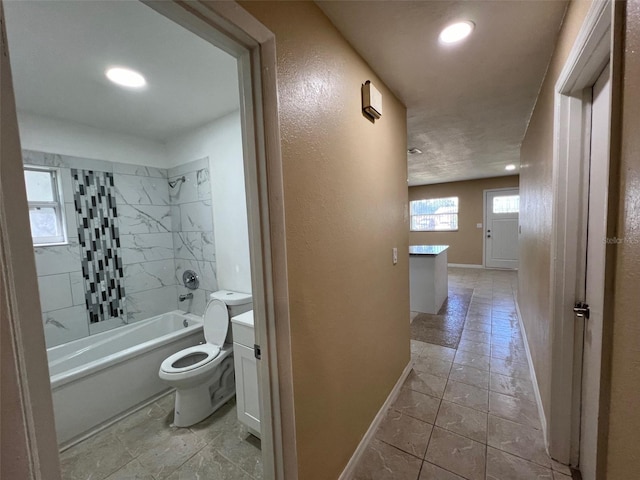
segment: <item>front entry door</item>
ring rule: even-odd
[[[485,191],[485,267],[492,268],[499,268],[518,269],[518,240],[519,218],[519,189],[511,189],[489,190]]]
[[[598,428],[602,348],[605,253],[608,191],[607,186],[609,158],[609,136],[611,87],[608,64],[593,87],[591,126],[591,154],[590,163],[585,288],[585,301],[589,306],[589,318],[584,320],[584,344],[582,378],[580,456],[579,466],[583,480],[595,480],[596,476]]]

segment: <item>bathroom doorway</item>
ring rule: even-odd
[[[291,461],[284,452],[283,444],[292,442],[291,420],[286,417],[290,400],[280,394],[288,390],[288,380],[278,376],[278,366],[287,364],[289,351],[285,342],[288,336],[275,332],[275,316],[278,311],[279,328],[288,328],[286,277],[284,266],[284,225],[281,198],[279,143],[274,79],[261,77],[261,64],[275,64],[272,35],[259,25],[246,26],[249,19],[225,5],[211,6],[195,2],[186,6],[171,2],[149,2],[148,6],[157,12],[229,54],[237,63],[237,79],[240,98],[237,119],[246,190],[246,225],[250,254],[251,284],[256,331],[256,344],[260,346],[261,358],[257,363],[260,382],[261,428],[264,478],[283,478],[286,467]],[[146,203],[127,201],[124,187],[112,194],[123,201],[123,205],[136,212],[129,222],[124,214],[121,221],[129,227],[130,253],[148,251],[150,255],[159,255],[171,249],[160,238],[160,233],[171,232],[174,261],[185,260],[174,256],[176,251],[183,248],[191,255],[190,243],[183,241],[193,233],[203,239],[215,231],[206,229],[189,232],[175,229],[175,212],[180,211],[179,219],[194,219],[198,213],[183,212],[185,202],[172,204],[172,189],[178,188],[193,176],[196,200],[206,207],[207,193],[204,186],[213,175],[215,168],[210,158],[202,157],[168,168],[154,168],[151,163],[115,162],[111,166],[100,163],[112,160],[98,153],[79,165],[79,158],[64,152],[47,151],[44,147],[21,155],[30,160],[32,185],[49,185],[53,199],[35,198],[29,206],[49,214],[55,221],[54,231],[64,236],[82,229],[84,218],[92,213],[81,211],[73,194],[82,191],[116,188],[113,176],[117,174],[136,178],[129,192],[134,197],[146,196]],[[29,300],[25,293],[30,290],[32,299],[36,277],[33,265],[33,246],[29,255],[28,217],[23,187],[17,187],[24,174],[19,159],[21,146],[11,125],[16,125],[12,103],[13,94],[11,84],[3,72],[2,92],[3,145],[10,145],[2,153],[3,227],[3,271],[10,273],[3,280],[9,291],[8,317],[11,335],[17,347],[13,357],[19,377],[18,385],[26,414],[23,419],[24,427],[30,437],[31,471],[44,470],[50,476],[57,459],[51,454],[52,422],[50,405],[43,395],[44,388],[49,386],[40,323],[25,322],[25,318],[40,318],[41,313],[24,306]],[[87,334],[99,334],[106,330],[117,329],[121,318],[139,321],[145,318],[133,318],[157,305],[156,301],[138,302],[145,307],[137,310],[125,301],[127,293],[124,269],[115,262],[111,287],[114,293],[120,291],[119,279],[124,283],[124,294],[100,299],[93,314],[98,317],[106,311],[112,315],[108,319],[87,323]],[[74,307],[83,285],[75,271],[50,274],[66,276],[70,292],[55,293],[55,288],[63,288],[61,278],[50,278],[52,294],[41,300],[52,307],[51,312]],[[156,228],[162,231],[140,233],[148,235],[156,234],[159,243],[146,248],[136,236],[137,228]],[[53,140],[43,135],[47,121],[27,117],[33,135],[41,128],[39,138],[43,145]],[[168,183],[168,202],[145,187]],[[204,251],[198,251],[204,257],[195,261],[202,272],[216,267]],[[193,298],[202,307],[207,293],[217,286],[210,281],[218,273],[214,270],[211,279],[201,273],[202,280],[209,283],[201,299]],[[10,212],[6,209],[8,195],[12,195],[12,207],[22,200],[25,208]],[[67,320],[46,314],[49,325],[56,328]],[[156,200],[169,206],[168,218],[153,207]],[[6,22],[11,52],[11,15]],[[77,216],[66,213],[66,203],[72,204]],[[29,398],[45,398],[38,407],[30,402]],[[62,254],[57,256],[62,264],[72,263]],[[85,297],[85,305],[95,305],[95,299]],[[65,325],[62,333],[79,330]],[[84,172],[104,172],[108,174],[90,176]],[[35,204],[44,200],[53,201],[53,205]],[[202,162],[187,170],[184,164]],[[51,222],[42,221],[43,232]],[[183,243],[176,249],[176,235]],[[67,308],[65,301],[70,296],[72,304]],[[161,289],[169,286],[160,278]],[[201,240],[202,250],[206,248],[206,241]],[[3,63],[3,71],[8,71],[8,65]],[[90,184],[83,184],[83,179],[89,179]],[[23,133],[23,142],[30,139]],[[176,286],[176,293],[185,294]],[[194,306],[193,315],[200,314]],[[15,267],[20,263],[20,273]]]

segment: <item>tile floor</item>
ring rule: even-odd
[[[473,292],[466,314],[463,330],[456,349],[412,339],[411,347],[414,366],[397,398],[391,407],[356,469],[354,480],[544,480],[569,480],[571,473],[567,467],[552,461],[546,454],[524,346],[515,310],[514,295],[517,281],[516,272],[488,270],[451,268],[449,272],[450,293],[472,288]]]
[[[170,394],[147,407],[127,417],[87,440],[61,453],[63,480],[158,480],[162,479],[177,480],[213,479],[218,480],[241,480],[262,479],[262,466],[260,441],[246,432],[237,420],[235,399],[231,400],[211,416],[190,428],[178,428],[171,425],[173,418],[174,395]]]

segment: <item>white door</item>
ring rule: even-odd
[[[584,320],[584,348],[583,352],[581,425],[579,466],[584,480],[594,480],[596,476],[597,444],[598,429],[601,361],[604,289],[605,247],[608,191],[607,187],[609,156],[609,137],[611,85],[608,64],[593,87],[591,130],[591,149],[586,260],[585,297],[584,301],[589,305],[589,318]]]
[[[485,190],[485,266],[491,268],[501,268],[516,269],[518,265],[518,240],[519,218],[519,189]]]

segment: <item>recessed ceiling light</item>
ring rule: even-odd
[[[449,44],[456,43],[464,39],[470,35],[475,26],[473,22],[469,21],[465,21],[452,24],[443,29],[439,36],[440,43]]]
[[[112,68],[109,68],[105,73],[108,79],[119,86],[138,89],[144,87],[147,83],[145,78],[139,73],[130,69],[119,67]]]
[[[506,166],[505,165],[505,170],[510,171],[512,171],[516,169],[516,166],[514,164],[510,164]]]
[[[411,155],[416,154],[420,154],[423,152],[419,149],[414,147],[407,150],[407,153]]]

